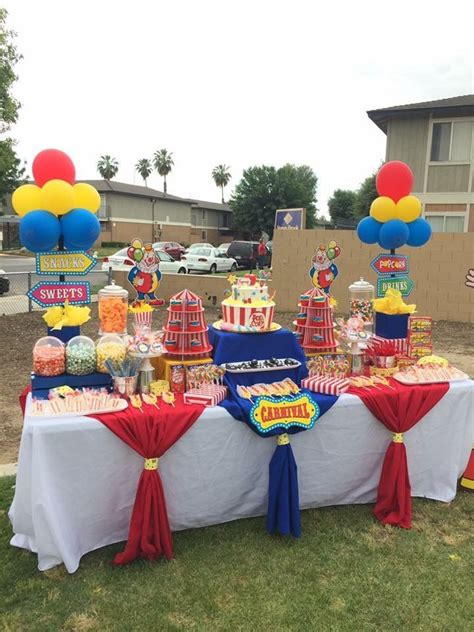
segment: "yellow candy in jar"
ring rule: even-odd
[[[97,361],[97,371],[103,373],[109,373],[105,363],[108,358],[113,362],[121,363],[125,360],[126,354],[126,346],[120,337],[115,335],[105,335],[98,341],[96,349]]]

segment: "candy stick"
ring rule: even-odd
[[[149,394],[142,394],[142,398],[143,400],[146,404],[155,406],[159,411],[160,409],[157,403],[157,398],[155,395]]]
[[[132,405],[134,407],[138,409],[143,413],[143,410],[141,404],[141,399],[139,395],[131,395],[130,398],[130,402]]]

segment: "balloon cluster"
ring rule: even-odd
[[[138,264],[143,258],[145,252],[153,251],[153,247],[151,243],[148,243],[143,246],[141,239],[136,239],[132,241],[130,246],[127,251],[127,257]]]
[[[47,251],[55,247],[62,235],[65,249],[89,249],[97,239],[100,233],[100,224],[95,214],[100,206],[100,196],[96,189],[87,183],[75,183],[75,168],[73,162],[64,152],[54,149],[47,149],[40,152],[33,161],[32,170],[36,184],[26,184],[17,188],[12,195],[12,204],[15,211],[20,217],[20,241],[29,250],[35,253]]]
[[[371,244],[378,243],[383,248],[389,250],[398,248],[406,244],[413,247],[419,247],[428,242],[431,236],[431,225],[421,216],[421,202],[416,196],[410,195],[413,184],[413,174],[408,165],[400,161],[392,161],[383,165],[376,176],[376,188],[379,195],[372,203],[369,216],[361,220],[357,227],[357,233],[360,240],[364,243]]]
[[[328,244],[327,254],[328,260],[332,260],[339,256],[341,252],[340,248],[335,241],[330,241]]]

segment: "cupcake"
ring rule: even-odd
[[[165,341],[165,346],[168,348],[175,348],[177,343],[176,340],[172,339],[169,339]]]
[[[195,321],[190,321],[189,323],[189,327],[195,329],[201,328],[200,327],[201,324],[199,320]]]
[[[300,294],[300,305],[303,306],[308,306],[309,304],[310,297],[306,294],[302,294],[301,296]]]
[[[182,321],[178,319],[173,319],[168,321],[168,329],[171,331],[180,331],[182,328]]]
[[[199,301],[197,300],[193,300],[193,299],[187,301],[187,311],[198,311],[199,309]]]
[[[303,312],[298,314],[297,313],[296,320],[297,324],[301,325],[305,325],[306,324],[307,314]]]

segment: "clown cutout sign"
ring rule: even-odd
[[[312,258],[312,266],[309,272],[314,287],[321,289],[329,295],[331,285],[338,274],[338,269],[333,260],[341,254],[341,250],[335,241],[330,241],[327,247],[321,243]]]
[[[141,240],[135,238],[128,249],[127,254],[128,258],[136,264],[131,269],[128,275],[128,280],[137,292],[136,300],[141,301],[147,301],[150,305],[155,306],[163,305],[164,301],[156,297],[155,293],[159,286],[161,278],[161,273],[159,269],[160,260],[157,253],[153,249],[152,244],[148,243],[143,245]]]

